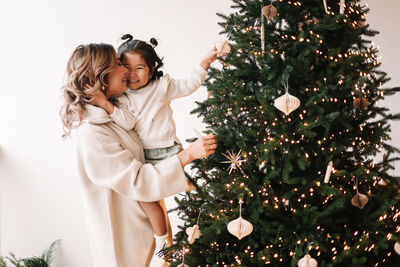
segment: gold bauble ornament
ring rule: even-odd
[[[353,205],[361,209],[363,209],[365,205],[366,205],[368,201],[368,197],[365,195],[357,192],[357,194],[352,198],[351,203]]]
[[[367,98],[363,97],[359,97],[355,98],[353,102],[353,106],[357,109],[362,110],[362,109],[366,109],[369,105],[370,104]]]
[[[276,17],[277,15],[277,9],[271,4],[266,6],[265,5],[262,9],[262,12],[264,16],[268,19],[272,19]]]

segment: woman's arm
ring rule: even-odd
[[[115,134],[106,127],[95,125],[86,124],[81,126],[77,130],[77,141],[78,164],[81,175],[85,176],[98,186],[111,189],[122,195],[136,200],[145,202],[156,201],[175,194],[185,191],[188,187],[187,180],[183,170],[183,166],[196,159],[201,158],[213,153],[216,145],[216,141],[215,137],[207,136],[199,139],[188,148],[178,154],[162,161],[156,165],[148,164],[144,164],[137,159],[138,155],[134,155],[128,150],[124,148]]]

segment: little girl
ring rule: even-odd
[[[139,40],[135,40],[131,35],[127,34],[121,38],[126,41],[118,47],[118,54],[122,63],[128,70],[127,84],[130,91],[118,98],[120,108],[115,107],[109,108],[103,107],[110,115],[114,122],[126,130],[134,129],[138,134],[143,144],[146,162],[154,164],[181,151],[182,146],[176,135],[176,129],[172,114],[172,110],[169,104],[172,100],[189,95],[201,86],[206,77],[209,66],[216,59],[218,51],[214,46],[201,61],[185,79],[173,79],[169,75],[165,75],[159,70],[163,65],[162,59],[159,58],[154,49],[158,42],[153,37],[149,43]],[[156,246],[153,257],[149,266],[161,266],[165,262],[157,254],[165,245],[167,238],[167,225],[164,212],[159,202],[140,202],[141,206],[148,216],[155,233]]]

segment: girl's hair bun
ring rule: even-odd
[[[155,38],[151,38],[150,41],[150,43],[154,45],[155,46],[159,45],[158,44],[157,40]]]
[[[130,34],[126,34],[122,36],[121,39],[124,40],[129,41],[133,39],[133,36]]]

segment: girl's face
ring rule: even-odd
[[[108,98],[112,96],[121,94],[127,91],[127,75],[128,71],[122,64],[118,58],[117,59],[117,66],[109,73],[108,74],[107,80],[108,86],[106,93],[106,97]]]
[[[136,90],[141,88],[147,85],[153,74],[153,71],[149,67],[146,62],[140,54],[136,53],[125,53],[122,64],[128,69],[128,79],[127,84],[129,89]]]

